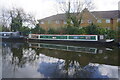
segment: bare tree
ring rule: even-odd
[[[18,18],[20,22],[20,18],[22,22],[21,21],[21,26],[20,27],[26,26],[28,27],[32,26],[30,25],[35,26],[36,25],[36,21],[34,16],[32,14],[28,13],[27,13],[21,8],[13,8],[11,9],[7,10],[9,9],[4,9],[0,12],[2,12],[0,15],[0,24],[2,27],[6,27],[9,28],[10,31],[13,31],[11,29],[11,25],[14,21],[13,20],[17,18]],[[19,15],[19,19],[18,17]]]
[[[36,21],[34,16],[33,15],[29,13],[25,13],[25,11],[21,8],[13,8],[13,9],[9,11],[9,12],[11,16],[11,18],[14,18],[18,16],[19,14],[22,20],[22,26],[26,26],[30,27],[31,25],[34,26],[36,25]]]
[[[78,27],[79,27],[80,23],[81,25],[82,14],[81,14],[83,10],[83,9],[88,8],[86,9],[90,10],[94,8],[93,2],[92,4],[91,0],[83,0],[85,1],[81,0],[57,0],[57,1],[59,4],[60,10],[66,14],[66,18],[68,26],[72,25],[70,24],[72,21],[73,25],[73,26]]]
[[[6,30],[9,26],[10,20],[10,14],[9,14],[7,9],[2,9],[0,15],[0,25],[2,28],[6,28]]]

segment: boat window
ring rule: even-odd
[[[3,34],[3,36],[9,36],[9,34]]]
[[[31,38],[38,38],[38,35],[31,35]]]
[[[86,39],[91,39],[90,36],[86,36]]]

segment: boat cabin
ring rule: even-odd
[[[19,32],[0,32],[0,38],[14,38],[21,37],[21,33]]]

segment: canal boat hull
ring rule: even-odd
[[[38,42],[39,43],[46,43],[59,44],[72,45],[70,44],[77,45],[81,45],[94,46],[92,45],[97,46],[113,46],[118,44],[114,42],[110,43],[103,42],[95,41],[90,42],[92,41],[76,41],[72,40],[74,41],[70,40],[66,41],[68,40],[45,40],[31,39],[26,40],[29,42],[34,42],[32,43],[36,42],[34,43]]]
[[[1,38],[3,42],[9,41],[14,42],[22,42],[26,41],[26,40],[25,36],[21,35],[21,33],[19,32],[0,32],[0,38]]]
[[[2,42],[24,42],[28,39],[21,37],[23,38],[2,38]]]
[[[43,42],[47,43],[45,42],[50,43],[65,44],[72,44],[87,45],[94,45],[101,46],[99,45],[106,46],[112,46],[113,45],[118,46],[118,43],[113,40],[115,39],[108,39],[106,40],[103,35],[60,35],[46,34],[29,34],[28,38],[27,39],[28,42]]]
[[[57,35],[43,34],[29,34],[28,39],[32,39],[45,40],[50,40],[63,41],[92,41],[90,42],[98,41],[98,36],[96,35]]]

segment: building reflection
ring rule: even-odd
[[[95,47],[74,46],[62,45],[39,43],[27,43],[29,44],[23,43],[2,43],[3,47],[2,46],[3,60],[3,77],[7,77],[12,75],[14,76],[11,77],[16,77],[16,75],[19,77],[21,75],[25,76],[25,73],[19,73],[18,71],[22,69],[30,68],[30,66],[34,66],[36,70],[32,69],[28,69],[32,71],[30,72],[35,72],[35,75],[38,75],[38,73],[42,75],[44,75],[41,77],[53,78],[67,78],[65,77],[72,78],[112,78],[110,77],[114,78],[118,77],[117,73],[115,76],[115,72],[116,74],[118,70],[118,56],[117,51],[116,53],[117,48]],[[29,74],[28,77],[33,77],[33,75],[30,75],[29,71],[25,71]],[[6,74],[9,70],[11,74]],[[103,71],[99,69],[106,69],[102,72],[100,71]],[[10,70],[7,69],[8,65],[10,69]],[[40,75],[36,77],[40,77],[41,79]],[[111,70],[113,73],[110,72]],[[15,75],[12,74],[17,74]],[[114,51],[114,55],[113,53]],[[108,72],[106,72],[107,70]]]

